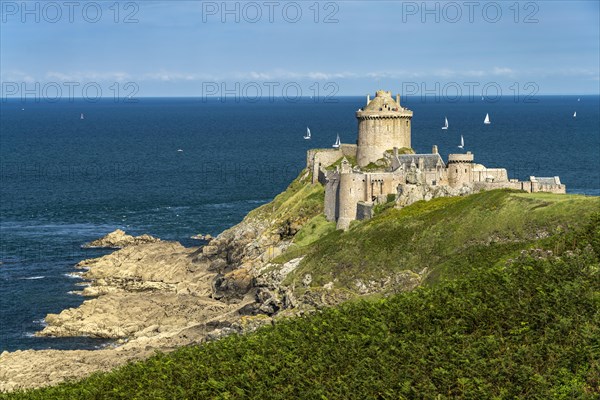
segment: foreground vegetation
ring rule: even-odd
[[[422,227],[412,232],[415,246],[424,246],[415,232],[425,234],[423,215],[429,215],[433,232],[444,233],[436,225],[436,217],[447,228],[448,249],[455,249],[451,258],[460,272],[414,291],[377,300],[352,302],[301,318],[286,320],[245,336],[233,336],[201,346],[184,348],[168,355],[158,354],[149,360],[129,365],[107,374],[97,374],[82,381],[29,392],[0,395],[0,399],[205,399],[288,399],[295,398],[318,399],[438,399],[455,398],[488,399],[597,399],[600,395],[600,213],[590,213],[576,197],[557,205],[546,199],[547,205],[524,210],[526,218],[504,222],[493,215],[505,215],[506,202],[538,201],[535,197],[499,192],[469,199],[474,202],[461,205],[461,199],[421,204],[401,212],[394,210],[364,225],[372,225],[373,232],[359,225],[346,234],[324,233],[327,240],[347,238],[346,246],[352,243],[352,235],[360,233],[374,246],[386,245],[385,235],[391,235],[392,240],[381,257],[395,251],[392,244],[403,239],[405,225]],[[469,230],[482,239],[497,229],[511,227],[518,241],[499,237],[496,244],[481,241],[457,251],[454,245],[471,239],[460,234]],[[463,229],[451,215],[456,212],[468,216],[474,206],[489,211],[490,221],[466,221]],[[526,236],[540,227],[557,230],[550,235]],[[364,245],[365,258],[373,263],[377,260]],[[339,252],[355,252],[351,247],[338,247]],[[475,255],[482,256],[483,262],[467,258]],[[383,229],[394,224],[399,231]],[[452,239],[453,229],[458,229],[458,237]],[[486,256],[485,247],[496,255]],[[547,209],[547,216],[536,212]]]

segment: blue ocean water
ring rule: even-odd
[[[42,327],[44,315],[79,305],[84,299],[71,293],[80,281],[68,275],[79,260],[104,254],[103,250],[83,250],[80,245],[120,227],[132,234],[147,233],[191,246],[199,243],[188,238],[195,233],[216,234],[240,221],[248,211],[268,201],[284,189],[305,165],[305,150],[314,147],[330,147],[338,132],[345,143],[356,141],[355,111],[364,105],[365,97],[344,97],[330,104],[305,98],[299,102],[261,101],[257,103],[191,99],[141,99],[136,103],[116,103],[109,99],[94,103],[81,100],[54,103],[5,101],[0,104],[0,350],[95,348],[104,342],[87,338],[38,338],[31,335]],[[413,110],[413,147],[419,152],[429,152],[436,143],[443,157],[457,149],[461,133],[465,139],[466,149],[474,152],[476,161],[491,167],[507,167],[511,178],[527,179],[529,175],[560,176],[570,192],[600,196],[600,97],[594,96],[540,96],[535,103],[509,97],[494,101],[468,100],[449,102],[418,98],[405,98],[402,104]],[[313,140],[302,140],[307,125],[312,129]],[[441,131],[445,115],[450,120],[450,130]],[[489,112],[493,124],[484,127],[483,118]]]

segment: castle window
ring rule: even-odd
[[[458,173],[458,169],[456,168],[455,167],[455,172]]]
[[[409,126],[409,122],[407,119],[406,124],[407,128]]]
[[[465,169],[465,173],[467,173],[467,169]]]

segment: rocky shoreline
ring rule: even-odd
[[[116,251],[98,258],[84,260],[75,265],[76,274],[84,280],[82,290],[75,293],[86,297],[81,306],[45,316],[46,327],[35,335],[51,337],[71,337],[86,336],[112,340],[114,345],[98,350],[28,350],[0,353],[0,392],[54,385],[64,381],[80,379],[98,371],[107,371],[131,361],[145,359],[157,351],[168,352],[182,346],[198,344],[234,333],[246,333],[282,318],[300,315],[327,306],[332,306],[354,297],[373,293],[412,289],[420,284],[426,271],[418,274],[408,271],[377,281],[357,279],[355,291],[339,288],[332,281],[317,287],[310,274],[298,275],[302,256],[278,263],[273,260],[289,249],[297,233],[313,218],[323,213],[322,201],[315,205],[309,201],[310,196],[320,195],[320,186],[310,186],[310,174],[304,170],[287,190],[268,203],[249,213],[243,221],[214,238],[206,235],[197,236],[205,242],[201,247],[186,248],[177,242],[165,241],[146,235],[134,237],[119,229],[83,246],[87,248],[104,247]],[[295,282],[283,284],[291,273]]]
[[[114,340],[114,345],[100,350],[34,350],[3,352],[0,356],[0,392],[54,385],[66,380],[82,378],[98,371],[107,371],[131,361],[143,359],[159,351],[168,352],[182,346],[200,343],[234,333],[244,333],[273,322],[274,318],[302,313],[318,304],[332,304],[344,300],[343,296],[306,296],[299,299],[294,298],[293,288],[281,287],[282,280],[299,265],[300,259],[292,260],[274,269],[269,267],[272,256],[283,253],[291,242],[290,238],[284,239],[273,231],[271,224],[259,219],[248,219],[223,233],[202,248],[187,248],[176,242],[162,241],[147,235],[135,238],[119,230],[91,243],[87,247],[107,247],[119,249],[99,258],[83,260],[75,266],[82,278],[89,283],[80,293],[87,298],[81,305],[46,317],[47,326],[35,335],[53,337],[87,336]]]

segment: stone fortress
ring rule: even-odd
[[[543,178],[531,176],[529,181],[520,181],[508,178],[507,170],[503,168],[488,168],[474,162],[474,155],[468,151],[464,154],[450,154],[445,163],[434,144],[431,154],[415,154],[411,147],[411,120],[414,112],[401,106],[399,94],[393,99],[391,92],[379,90],[373,99],[367,96],[367,105],[355,113],[358,123],[358,144],[342,144],[337,149],[312,149],[307,152],[307,167],[312,173],[313,183],[320,182],[325,186],[325,213],[328,220],[337,222],[337,229],[347,229],[351,221],[371,218],[375,205],[385,203],[394,199],[400,207],[422,200],[429,200],[436,197],[464,195],[484,190],[507,188],[532,192],[566,193],[566,186],[560,183],[559,177]]]

